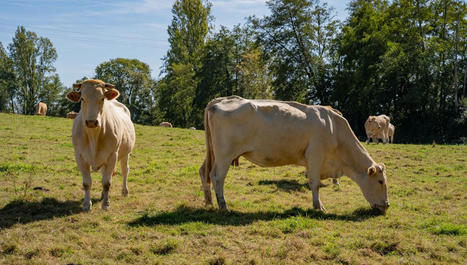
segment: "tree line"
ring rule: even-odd
[[[349,15],[345,21],[337,20],[334,11],[324,2],[317,0],[271,0],[267,2],[270,14],[261,18],[253,16],[230,29],[223,26],[215,32],[213,27],[210,2],[201,0],[175,0],[172,9],[172,20],[167,29],[170,47],[166,54],[159,80],[151,79],[151,69],[146,63],[134,59],[116,58],[97,65],[94,77],[113,84],[122,92],[119,100],[129,107],[134,122],[145,124],[157,124],[162,121],[169,121],[177,127],[190,127],[203,128],[203,109],[212,98],[236,94],[246,98],[260,98],[297,101],[308,104],[330,105],[342,112],[357,135],[364,138],[364,122],[369,115],[387,114],[396,128],[396,142],[451,142],[463,143],[467,141],[466,57],[467,39],[466,28],[467,8],[463,0],[353,0],[348,7]],[[51,106],[49,115],[64,116],[69,110],[79,110],[79,104],[69,104],[63,96],[72,89],[62,85],[53,65],[58,55],[49,39],[40,37],[20,26],[6,50],[0,42],[0,111],[33,114],[35,104],[40,100]]]

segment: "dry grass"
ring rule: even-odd
[[[312,210],[312,195],[306,184],[301,167],[262,168],[255,166],[243,159],[239,168],[231,168],[226,181],[226,199],[230,211],[225,213],[203,208],[203,197],[197,171],[204,158],[204,132],[143,126],[136,126],[137,144],[130,161],[129,198],[120,196],[121,178],[119,172],[113,179],[110,211],[101,211],[100,206],[101,179],[99,173],[93,173],[93,195],[94,209],[90,212],[80,212],[83,196],[80,174],[76,167],[70,138],[72,121],[60,118],[0,114],[0,250],[0,263],[7,264],[232,264],[417,264],[422,263],[467,264],[467,146],[395,145],[365,145],[375,160],[387,164],[391,207],[384,217],[371,211],[356,184],[344,177],[339,190],[330,185],[321,189],[322,200],[328,211],[323,213]]]

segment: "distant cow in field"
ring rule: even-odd
[[[69,111],[66,115],[66,118],[71,119],[75,119],[78,114],[77,112],[71,111],[70,113]]]
[[[103,187],[102,198],[102,209],[106,210],[110,206],[109,193],[111,182],[111,178],[116,167],[117,161],[120,161],[123,179],[122,195],[127,197],[128,193],[127,180],[129,169],[129,156],[135,144],[135,131],[128,108],[124,105],[116,100],[119,95],[119,91],[115,89],[113,85],[97,80],[90,79],[78,84],[74,84],[73,87],[79,90],[67,93],[67,98],[73,102],[81,102],[81,111],[74,121],[72,131],[72,141],[75,153],[76,162],[81,172],[83,180],[83,187],[85,191],[83,209],[90,210],[92,206],[90,191],[92,182],[91,180],[90,169],[94,171],[100,170],[102,175],[102,183]]]
[[[172,124],[169,122],[161,122],[159,125],[159,126],[169,128],[173,128]]]
[[[196,130],[196,128],[195,127],[191,127],[188,129],[192,130]]]
[[[42,116],[46,116],[47,108],[47,107],[46,103],[42,102],[39,102],[36,107],[36,113],[34,114]]]
[[[378,164],[373,160],[354,134],[346,119],[330,108],[321,106],[310,106],[294,102],[289,102],[269,100],[249,100],[236,96],[213,99],[205,109],[204,120],[207,152],[206,157],[199,171],[203,187],[206,205],[212,205],[211,186],[211,179],[215,191],[219,208],[227,209],[224,194],[224,185],[225,177],[233,160],[240,156],[260,166],[269,167],[294,164],[306,167],[307,177],[313,193],[313,208],[325,210],[319,198],[320,179],[337,178],[345,174],[358,184],[364,196],[371,206],[385,212],[389,206],[386,179],[386,167],[382,164]]]
[[[388,142],[393,143],[395,130],[395,126],[394,125],[390,123],[388,129]]]
[[[379,144],[378,143],[378,139],[382,140],[384,144],[386,144],[388,140],[388,133],[390,121],[389,117],[385,115],[381,115],[377,116],[369,116],[364,125],[367,136],[367,139],[366,143],[368,144],[371,138],[375,143]]]

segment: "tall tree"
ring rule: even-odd
[[[8,56],[8,55],[1,42],[0,43],[0,112],[6,111],[10,111],[15,112],[15,84],[16,76],[14,71],[13,64],[12,60]]]
[[[151,78],[150,69],[147,64],[135,59],[116,58],[100,64],[95,68],[96,78],[112,84],[120,91],[119,101],[125,104],[130,110],[133,121],[140,123],[150,124],[152,121],[151,114],[154,103],[154,90],[153,81]]]
[[[12,60],[14,69],[16,73],[16,84],[18,89],[17,93],[18,99],[22,106],[21,113],[28,114],[33,114],[35,110],[35,106],[39,100],[44,100],[39,97],[44,89],[46,89],[47,77],[55,72],[53,64],[57,58],[57,53],[50,40],[44,37],[38,37],[36,33],[28,31],[22,26],[18,26],[12,42],[8,47],[11,60]]]
[[[253,19],[253,23],[257,28],[264,45],[266,53],[271,56],[271,70],[275,77],[273,83],[276,99],[297,100],[303,102],[327,102],[320,79],[327,70],[326,63],[331,41],[336,33],[337,21],[333,18],[332,11],[326,4],[316,0],[272,0],[266,2],[272,14],[260,20]]]
[[[202,56],[206,38],[210,28],[209,24],[212,18],[210,15],[211,4],[207,1],[195,0],[177,0],[174,4],[172,10],[173,17],[168,29],[170,47],[164,60],[164,67],[163,72],[166,75],[159,81],[157,94],[161,97],[158,103],[160,110],[164,115],[164,119],[169,120],[177,126],[187,127],[195,124],[192,117],[193,103],[195,95],[195,90],[199,81],[196,75],[202,67]],[[174,106],[180,106],[181,101],[187,106],[183,106],[183,112],[173,110]]]

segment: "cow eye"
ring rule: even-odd
[[[85,102],[84,98],[81,97],[81,101],[84,102]]]
[[[383,184],[385,182],[382,180],[377,181],[381,184]]]

